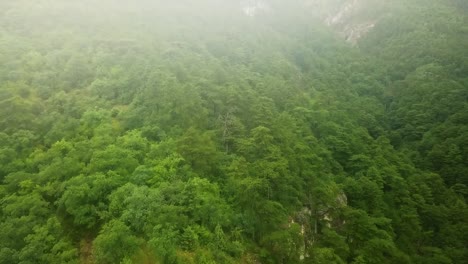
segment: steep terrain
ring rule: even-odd
[[[260,0],[100,1],[20,0],[0,2],[0,239],[0,263],[333,263],[464,264],[468,258],[468,208],[466,203],[468,178],[468,25],[465,1],[453,0],[306,0]]]

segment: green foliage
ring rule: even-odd
[[[138,238],[134,236],[129,228],[123,223],[117,220],[112,220],[104,226],[94,241],[94,256],[97,263],[120,263],[125,257],[132,256],[139,247],[141,242]]]
[[[56,218],[50,218],[44,226],[36,226],[34,229],[34,233],[30,234],[25,238],[26,246],[22,248],[21,252],[19,254],[20,263],[78,263],[77,259],[78,253],[72,242],[67,238],[60,224]]]
[[[465,263],[468,258],[468,206],[468,114],[467,5],[459,0],[262,1],[254,16],[247,16],[242,8],[251,1],[219,1],[90,1],[39,0],[35,1],[0,1],[0,210],[0,263],[418,263]]]

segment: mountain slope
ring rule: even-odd
[[[467,93],[466,8],[463,1],[382,1],[374,0],[298,1],[148,1],[76,1],[40,0],[0,2],[0,91],[0,263],[425,263],[464,263],[468,257],[467,218]]]

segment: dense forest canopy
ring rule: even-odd
[[[67,263],[241,263],[464,264],[468,259],[468,72],[468,2],[463,0],[285,0],[179,0],[175,1],[125,0],[17,0],[0,2],[0,264]]]

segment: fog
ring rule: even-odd
[[[36,1],[19,1],[13,5],[5,0],[0,6],[3,18],[9,17],[8,21],[16,23],[20,25],[36,27],[50,27],[54,23],[60,23],[63,27],[84,26],[117,26],[142,23],[153,23],[152,26],[162,27],[168,25],[154,25],[154,23],[168,23],[167,20],[190,24],[196,21],[224,22],[239,23],[249,18],[269,17],[279,20],[289,16],[299,18],[305,14],[317,13],[318,7],[325,9],[323,5],[315,4],[321,1],[298,1],[240,0],[236,1],[220,0],[195,0],[159,1],[139,0],[135,1],[111,0],[98,1],[86,0],[80,1],[76,0],[62,1],[55,0],[49,1],[40,0]],[[307,11],[304,7],[309,7]]]
[[[381,14],[382,7],[389,4],[381,0],[291,0],[287,1],[273,0],[198,0],[157,1],[143,0],[132,1],[125,0],[105,0],[101,1],[89,0],[70,0],[66,1],[52,0],[24,1],[6,2],[0,3],[0,21],[6,29],[11,29],[26,35],[39,37],[49,33],[58,34],[74,34],[78,32],[88,34],[90,38],[99,37],[123,38],[146,37],[152,34],[164,37],[170,35],[174,36],[187,34],[201,38],[207,34],[221,34],[233,31],[242,32],[248,34],[249,30],[265,26],[274,31],[297,31],[305,28],[319,30],[325,26],[330,27],[346,38],[350,35],[356,35],[354,28],[364,28],[357,32],[370,30],[378,19],[373,13]],[[343,32],[350,29],[354,32]]]
[[[467,0],[0,0],[0,263],[404,263],[467,263],[466,235],[459,231],[468,230],[468,212],[466,204],[468,161],[468,75]]]

